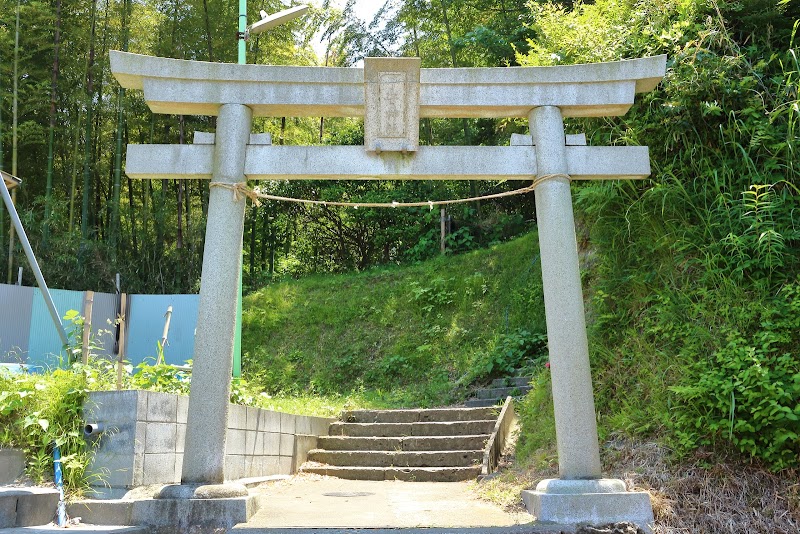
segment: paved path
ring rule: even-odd
[[[467,482],[444,483],[440,482],[358,481],[310,475],[305,475],[262,486],[250,491],[262,496],[260,509],[248,523],[237,526],[236,530],[275,528],[369,528],[373,529],[427,527],[451,528],[480,527],[506,527],[530,523],[533,518],[527,513],[506,513],[498,506],[479,499],[470,489]]]

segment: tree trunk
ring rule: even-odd
[[[183,207],[183,180],[176,180],[177,212],[176,244],[176,246],[179,250],[183,248],[183,215],[182,211]],[[180,114],[179,119],[179,144],[185,144],[185,133],[184,129],[185,125],[184,116]]]
[[[89,240],[89,207],[92,179],[92,172],[93,168],[92,161],[93,118],[94,94],[94,81],[93,74],[95,50],[96,26],[96,0],[92,0],[91,13],[91,27],[89,51],[89,58],[87,66],[86,105],[86,120],[84,142],[84,155],[82,201],[81,220],[81,237],[84,242]]]
[[[13,68],[12,127],[12,169],[11,174],[17,177],[18,141],[18,72],[19,56],[20,14],[20,2],[18,0],[16,10],[16,19],[15,42]],[[7,283],[11,285],[13,278],[13,258],[15,235],[15,229],[13,224],[9,224],[8,264]],[[16,188],[12,190],[12,205],[16,201]]]
[[[56,0],[56,18],[54,34],[54,54],[51,82],[49,129],[47,169],[46,180],[45,203],[45,209],[43,231],[43,239],[42,246],[45,247],[49,236],[50,222],[50,217],[52,206],[52,190],[54,159],[54,144],[56,116],[57,85],[59,70],[59,53],[61,18],[61,10],[62,4],[61,0]]]
[[[114,166],[114,176],[111,212],[110,237],[110,242],[112,253],[116,257],[118,239],[120,234],[120,206],[121,174],[123,143],[123,136],[125,117],[124,106],[125,88],[119,87],[117,97],[117,124]],[[129,39],[128,24],[129,11],[131,4],[130,0],[124,0],[122,18],[122,50],[127,52]]]

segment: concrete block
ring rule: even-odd
[[[634,522],[647,532],[652,532],[653,514],[649,494],[645,492],[626,492],[624,482],[610,479],[590,480],[564,480],[554,479],[540,482],[535,490],[522,492],[523,501],[528,511],[540,521],[546,521],[566,525],[574,525],[586,523],[595,525],[626,521]]]
[[[311,425],[311,430],[310,434],[320,436],[324,436],[328,435],[330,424],[336,420],[331,418],[314,417],[310,417]]]
[[[277,433],[269,432],[264,434],[264,450],[263,454],[268,456],[271,455],[277,456],[280,455],[281,434]]]
[[[186,424],[178,424],[176,428],[176,432],[175,449],[176,453],[183,453],[184,451],[186,430]]]
[[[176,478],[175,466],[176,468],[176,456],[174,452],[170,453],[144,454],[144,468],[142,480],[142,485],[157,484],[171,484],[179,481],[179,476]]]
[[[0,495],[0,528],[12,528],[16,526],[16,514],[17,500],[18,499]]]
[[[279,455],[282,456],[290,456],[290,457],[294,455],[294,448],[295,436],[292,434],[285,434],[281,433],[280,436],[280,442]]]
[[[249,457],[261,453],[257,451],[257,444],[256,444],[258,432],[254,430],[245,430],[245,452]],[[261,441],[263,450],[263,440],[262,443]]]
[[[118,424],[136,419],[140,400],[144,392],[133,390],[123,391],[106,391],[90,392],[84,406],[84,418],[90,422],[103,422],[109,424]]]
[[[246,430],[258,430],[258,425],[260,408],[247,406],[245,409],[246,413]]]
[[[175,454],[175,474],[176,478],[175,479],[176,483],[180,482],[182,474],[183,460],[183,454]]]
[[[261,457],[249,456],[245,456],[244,472],[241,478],[251,478],[260,476],[260,469],[261,465],[260,461]]]
[[[162,532],[186,533],[193,532],[212,532],[225,531],[237,524],[247,522],[257,510],[258,504],[255,496],[248,497],[213,499],[152,499],[135,501],[131,520],[133,524],[146,526],[152,529],[166,529],[155,531]]]
[[[319,437],[312,435],[304,435],[298,434],[295,438],[295,449],[294,456],[295,472],[307,459],[309,451],[318,448]]]
[[[54,516],[59,499],[59,491],[49,488],[27,488],[0,488],[0,528],[22,527],[43,525],[49,523]]]
[[[133,486],[134,482],[133,463],[134,458],[132,454],[119,454],[102,451],[97,451],[92,460],[90,466],[89,471],[97,481],[93,480],[93,485],[98,485],[102,482],[103,484],[111,487],[126,488]]]
[[[243,429],[228,429],[227,434],[227,440],[225,454],[242,455],[246,454],[246,437],[247,431]]]
[[[148,423],[143,421],[141,422],[137,421],[134,426],[135,432],[133,435],[133,452],[136,454],[144,454],[146,447],[146,441],[147,429]]]
[[[13,482],[24,473],[26,461],[24,453],[16,449],[0,449],[0,484],[9,484]]]
[[[279,456],[265,456],[263,459],[263,472],[262,476],[268,476],[280,474],[291,474],[289,473],[285,473],[281,471],[281,465]]]
[[[108,453],[125,454],[133,454],[136,447],[136,437],[137,427],[135,421],[132,419],[124,421],[117,419],[116,422],[102,421],[97,421],[106,426],[105,429],[100,435],[98,439],[98,449]]]
[[[311,418],[307,416],[297,416],[296,423],[295,434],[301,434],[308,435],[312,434],[311,427]]]
[[[120,500],[118,499],[110,500],[87,499],[74,502],[67,505],[67,514],[71,517],[81,517],[81,522],[86,524],[99,525],[132,525],[132,518],[134,501],[130,500]]]
[[[225,456],[225,480],[236,480],[245,477],[245,455],[233,455],[229,454]]]
[[[296,434],[296,421],[298,417],[292,414],[280,413],[280,432],[284,434]]]
[[[177,400],[177,422],[180,424],[186,424],[188,417],[188,410],[189,398],[186,396],[179,396]]]
[[[92,486],[90,486],[85,496],[90,499],[106,500],[123,499],[130,489],[124,487],[93,486]]]
[[[280,456],[278,462],[279,474],[293,474],[294,462],[293,456]]]
[[[263,432],[255,432],[255,442],[253,450],[253,454],[260,457],[264,455],[265,441],[266,434]]]
[[[133,457],[133,486],[139,486],[144,484],[144,453],[136,453]]]
[[[173,455],[177,449],[176,441],[177,435],[177,425],[174,423],[151,423],[147,424],[144,454],[172,453]]]
[[[177,423],[177,414],[178,396],[171,394],[151,391],[147,393],[147,411],[146,420],[149,422],[160,422]]]
[[[228,427],[230,429],[247,429],[247,419],[246,408],[245,406],[235,405],[231,404],[229,408]]]
[[[280,413],[269,410],[261,410],[259,416],[259,430],[270,432],[279,433],[281,428],[280,423]]]

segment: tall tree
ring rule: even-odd
[[[18,106],[19,86],[18,82],[19,58],[20,16],[20,0],[18,0],[16,8],[15,36],[13,73],[12,130],[12,175],[18,176],[17,161],[18,163]],[[13,224],[9,224],[9,231],[8,262],[7,284],[11,284],[13,279],[13,266],[15,234],[15,230]],[[17,188],[12,190],[12,204],[16,203]]]
[[[56,120],[56,107],[58,86],[59,60],[59,54],[62,0],[56,0],[56,19],[54,37],[54,45],[50,100],[47,167],[45,201],[45,210],[43,230],[43,246],[45,245],[49,236],[52,196],[54,157],[54,144]]]
[[[92,147],[93,133],[93,113],[95,96],[94,91],[94,74],[96,27],[96,0],[91,0],[91,27],[88,58],[86,74],[86,94],[84,148],[82,198],[81,221],[81,235],[84,242],[89,241],[90,231],[90,202],[92,185],[93,165],[93,151]]]

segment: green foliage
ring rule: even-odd
[[[84,366],[77,362],[68,369],[58,369],[47,373],[15,375],[0,372],[0,446],[21,448],[27,456],[27,473],[36,484],[52,479],[53,468],[52,455],[52,445],[61,447],[64,482],[67,491],[80,493],[89,484],[84,473],[92,453],[83,439],[83,425],[82,408],[87,392],[108,385],[113,379],[113,367],[108,365]]]
[[[491,351],[487,354],[485,359],[472,366],[472,371],[477,377],[494,378],[512,375],[521,368],[523,375],[529,370],[533,370],[542,365],[547,359],[547,337],[545,333],[539,333],[533,334],[522,327],[512,332],[499,335],[496,343]]]
[[[550,456],[555,446],[555,423],[551,385],[551,377],[549,369],[541,369],[534,374],[531,383],[531,389],[522,400],[515,404],[515,409],[521,429],[516,451],[517,458],[523,463],[528,462],[542,456]]]
[[[715,445],[728,442],[744,454],[763,459],[774,470],[795,466],[800,452],[800,363],[795,352],[800,343],[800,284],[794,283],[783,287],[779,294],[759,307],[754,318],[757,328],[750,334],[737,330],[728,330],[721,346],[708,357],[699,359],[688,366],[688,374],[680,385],[671,387],[680,408],[674,421],[677,441],[684,451],[703,445]]]
[[[537,244],[533,234],[488,249],[457,256],[443,256],[408,267],[375,269],[357,274],[307,278],[271,285],[245,298],[243,321],[243,370],[248,379],[270,394],[309,391],[325,394],[347,394],[352,391],[375,390],[382,399],[395,405],[439,405],[461,400],[467,394],[466,387],[482,373],[474,373],[474,369],[485,368],[491,358],[490,375],[524,360],[541,349],[542,337],[529,333],[542,331],[544,326],[541,280],[538,262],[533,258]]]
[[[641,96],[625,116],[601,121],[584,119],[566,121],[568,131],[585,131],[590,145],[649,145],[652,168],[652,179],[640,182],[613,182],[579,185],[576,191],[576,208],[594,252],[585,280],[590,285],[590,347],[601,435],[617,432],[660,437],[686,454],[701,445],[727,446],[728,442],[743,453],[765,461],[774,468],[798,466],[796,417],[798,343],[787,341],[793,326],[775,318],[795,313],[789,307],[800,267],[798,129],[797,3],[773,1],[744,2],[677,0],[662,2],[599,0],[564,8],[549,2],[532,3],[535,36],[530,53],[519,56],[520,64],[545,65],[577,63],[667,54],[667,75],[657,89]]]

